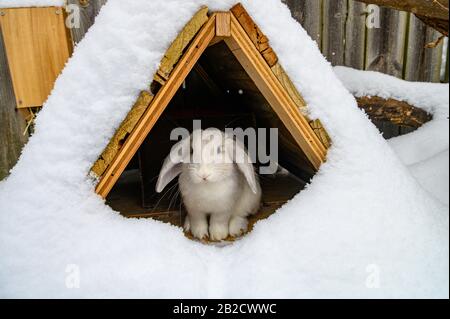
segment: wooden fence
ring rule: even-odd
[[[426,48],[426,45],[437,40],[442,34],[428,27],[413,15],[408,13],[374,6],[368,7],[366,4],[351,0],[282,0],[290,9],[294,18],[301,23],[313,39],[317,42],[323,53],[332,64],[349,66],[357,69],[378,71],[411,81],[440,82],[448,82],[448,57],[447,42],[442,41],[436,48]]]

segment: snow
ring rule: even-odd
[[[433,115],[433,120],[423,126],[418,130],[410,134],[391,139],[389,143],[405,165],[409,167],[412,174],[425,189],[443,203],[449,205],[449,104],[449,84],[410,82],[405,81],[377,72],[365,72],[343,67],[336,67],[335,72],[350,92],[357,96],[380,96],[386,98],[392,98],[409,103],[427,111]]]
[[[58,6],[64,6],[65,4],[65,0],[0,0],[0,8],[5,8],[26,7],[39,7]]]
[[[357,106],[354,98],[339,80],[314,43],[292,18],[288,9],[277,0],[245,0],[241,1],[269,38],[283,65],[309,104],[312,116],[320,117],[333,139],[327,160],[308,187],[269,219],[258,223],[253,232],[238,242],[226,247],[208,246],[186,239],[178,228],[151,220],[123,219],[94,194],[92,183],[87,176],[91,166],[101,152],[142,89],[148,86],[161,58],[171,41],[203,3],[215,10],[227,10],[236,0],[109,0],[97,18],[96,23],[77,47],[36,121],[36,130],[8,179],[0,184],[0,297],[64,297],[138,297],[221,298],[225,297],[386,298],[449,298],[448,208],[424,191],[388,144]]]

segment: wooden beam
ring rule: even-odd
[[[358,106],[365,111],[371,120],[389,122],[396,125],[412,127],[416,129],[433,119],[431,115],[425,111],[409,104],[405,102],[392,99],[386,99],[376,96],[371,97],[361,97],[357,98]]]
[[[303,98],[284,70],[280,63],[278,63],[272,67],[272,71],[297,106],[300,111],[305,117],[308,121],[311,127],[317,136],[324,146],[328,149],[331,145],[331,139],[319,119],[315,120],[311,120],[306,116],[307,112],[307,105]]]
[[[230,37],[231,35],[231,13],[229,12],[218,12],[216,15],[216,36],[219,37]]]
[[[242,27],[257,49],[261,54],[267,63],[270,67],[274,66],[278,62],[278,58],[276,54],[270,46],[269,40],[260,29],[253,20],[242,5],[239,3],[230,10],[238,22]]]
[[[224,37],[218,37],[216,36],[210,43],[208,46],[210,47],[215,45],[219,43],[224,40]]]
[[[278,80],[237,19],[233,14],[231,17],[232,34],[231,38],[225,39],[225,42],[247,72],[266,99],[291,133],[314,167],[318,169],[325,160],[326,154],[326,149],[311,128],[307,120],[300,112],[297,106]]]
[[[272,71],[280,82],[282,86],[286,89],[287,92],[291,97],[294,102],[299,108],[302,113],[306,114],[307,110],[307,106],[306,103],[303,98],[295,87],[283,68],[280,63],[278,63],[272,67]]]
[[[167,81],[175,66],[177,64],[183,53],[197,33],[208,20],[208,8],[205,6],[201,8],[185,26],[174,41],[166,52],[164,57],[161,62],[155,81],[157,81],[164,85],[164,81]]]
[[[449,0],[401,0],[403,1],[395,0],[357,0],[355,1],[363,2],[367,4],[373,4],[390,8],[398,10],[410,12],[418,15],[427,17],[432,18],[443,19],[448,21],[449,18],[448,13],[449,4]]]
[[[133,131],[126,140],[124,144],[98,184],[96,188],[96,193],[105,198],[108,194],[146,137],[160,117],[163,112],[193,67],[215,35],[216,16],[214,14],[197,34],[187,50],[175,67],[170,77],[165,85],[159,91]]]
[[[402,11],[410,12],[416,15],[420,19],[443,34],[448,36],[449,8],[449,0],[404,0],[400,1],[396,0],[356,0],[368,4],[372,4]]]

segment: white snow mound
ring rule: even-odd
[[[357,106],[353,96],[346,90],[307,33],[292,19],[288,8],[278,0],[241,0],[244,5],[269,38],[283,65],[309,104],[313,115],[321,118],[333,140],[328,159],[307,189],[267,220],[259,222],[252,233],[242,240],[224,248],[206,246],[186,239],[180,229],[151,220],[129,220],[112,211],[94,192],[87,174],[142,89],[147,88],[166,49],[191,16],[204,4],[215,10],[228,10],[237,0],[109,0],[85,38],[77,47],[37,120],[36,131],[8,179],[0,184],[0,297],[200,297],[308,297],[359,297],[432,297],[447,298],[449,289],[448,240],[448,208],[427,194]]]
[[[350,92],[357,96],[379,96],[387,99],[391,98],[407,102],[428,112],[433,116],[432,120],[413,133],[390,139],[389,143],[405,165],[409,167],[411,172],[422,186],[433,196],[448,206],[449,202],[449,102],[449,84],[414,82],[409,82],[390,76],[376,72],[361,71],[344,67],[335,67],[335,72]]]

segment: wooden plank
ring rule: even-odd
[[[309,120],[307,116],[307,105],[303,98],[282,67],[278,62],[273,68],[272,66],[272,71],[297,106],[301,113],[305,115],[309,122],[311,127],[316,134],[319,139],[325,147],[325,148],[329,148],[331,145],[331,139],[327,133],[320,120]]]
[[[167,80],[172,72],[175,66],[181,57],[184,51],[195,36],[201,28],[208,20],[208,8],[204,6],[200,9],[186,25],[173,42],[166,52],[161,62],[159,69],[157,73],[162,79]]]
[[[219,37],[230,37],[231,35],[231,13],[229,12],[218,12],[216,15],[216,36]]]
[[[24,120],[16,108],[16,103],[10,74],[1,31],[0,29],[0,116],[0,181],[8,175],[10,170],[16,163],[20,155],[22,148],[28,140],[28,134],[23,134],[25,130],[26,125]]]
[[[67,0],[67,4],[74,5],[78,6],[80,15],[80,25],[74,27],[69,30],[71,30],[72,38],[75,44],[78,44],[84,37],[89,28],[94,24],[96,17],[107,0],[89,0],[86,4],[85,0],[79,1],[81,0]]]
[[[346,24],[347,12],[347,1],[323,0],[323,23],[322,46],[322,52],[333,65],[344,65],[345,47]]]
[[[366,70],[376,71],[392,75],[402,79],[404,66],[406,39],[407,21],[408,13],[385,8],[380,8],[380,28],[368,28],[367,33],[366,62]]]
[[[63,8],[48,7],[46,8],[18,8],[1,10],[0,20],[4,40],[18,108],[34,107],[43,105],[52,89],[55,81],[70,56],[72,50],[69,33],[65,26]]]
[[[317,44],[321,49],[322,41],[322,0],[282,0],[289,8],[293,17],[300,23],[310,36]]]
[[[325,160],[326,154],[326,149],[314,133],[305,117],[301,114],[297,106],[278,80],[261,55],[237,19],[232,15],[232,37],[225,39],[225,42],[255,83],[258,88],[278,115],[315,168],[318,169]]]
[[[117,180],[141,145],[146,137],[153,127],[183,82],[185,78],[190,72],[208,45],[215,35],[215,15],[213,15],[198,33],[185,53],[175,67],[168,81],[159,91],[153,100],[150,106],[144,113],[137,125],[129,136],[111,164],[98,184],[96,188],[96,193],[105,198],[108,194]]]
[[[296,88],[283,68],[280,63],[278,63],[272,67],[272,71],[275,75],[281,84],[285,89],[294,102],[302,113],[305,114],[307,113],[307,107],[306,103],[301,95]]]
[[[345,37],[345,65],[357,69],[364,69],[365,57],[366,26],[366,5],[357,1],[349,0],[348,5],[348,16],[345,28],[346,28]]]
[[[216,36],[211,42],[209,45],[209,47],[213,46],[223,41],[224,37],[218,37]]]
[[[427,26],[419,19],[411,14],[409,22],[408,44],[404,78],[409,81],[440,82],[440,78],[442,58],[443,42],[434,48],[426,48],[427,44],[434,41],[439,38],[440,34],[433,29]]]
[[[246,33],[269,66],[270,67],[274,66],[278,61],[278,57],[270,46],[269,40],[260,29],[253,20],[242,5],[243,4],[237,3],[231,10],[234,16],[245,31]]]
[[[128,135],[132,132],[145,111],[148,107],[153,99],[153,95],[147,91],[143,91],[129,113],[128,114],[99,158],[92,167],[91,172],[91,176],[98,178],[103,175],[103,174],[114,159],[119,151]]]

